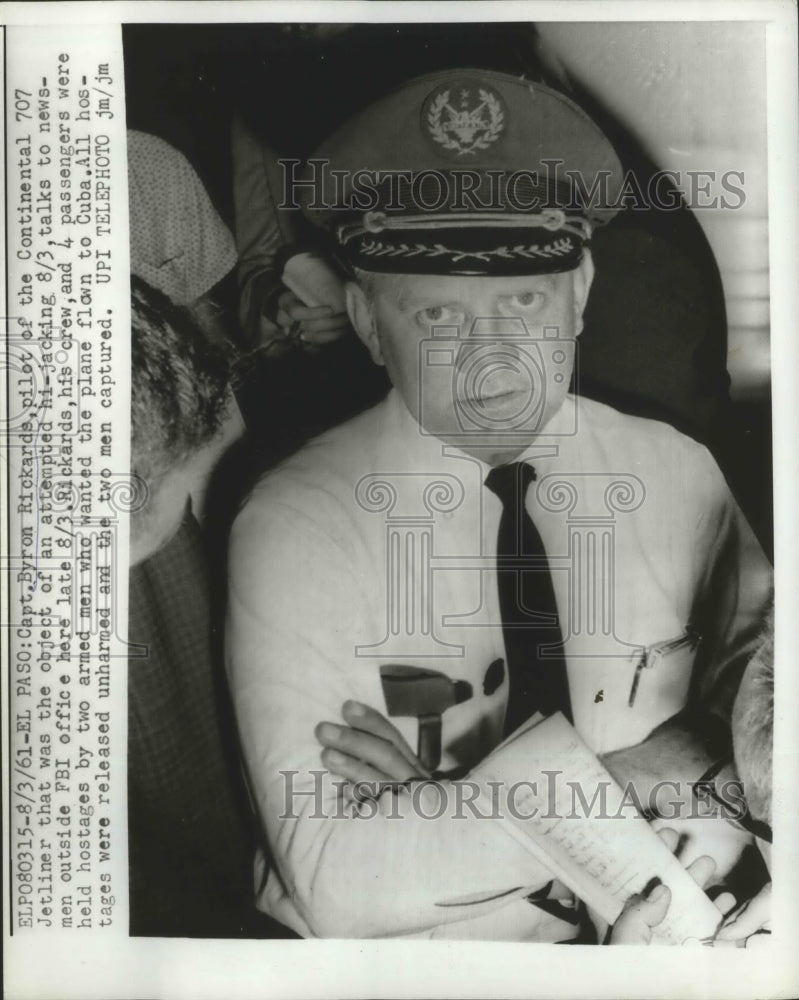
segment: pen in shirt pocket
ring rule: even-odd
[[[643,648],[635,670],[628,700],[628,708],[633,706],[640,682],[641,676],[644,669],[653,669],[665,656],[684,648],[695,648],[699,643],[701,636],[690,626],[686,626],[684,633],[676,638],[659,642]]]

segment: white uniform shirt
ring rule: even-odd
[[[484,687],[488,665],[505,656],[494,564],[501,503],[482,483],[489,467],[421,431],[395,391],[374,409],[317,439],[258,484],[232,531],[228,656],[230,680],[255,804],[265,825],[273,866],[259,892],[260,907],[306,936],[444,935],[543,940],[566,939],[565,925],[523,901],[468,910],[436,907],[437,902],[472,893],[546,884],[551,876],[494,822],[466,815],[431,820],[414,814],[406,797],[394,801],[402,820],[380,814],[365,820],[333,818],[337,793],[322,769],[314,728],[321,720],[338,721],[344,700],[359,700],[386,714],[379,666],[402,663],[436,670],[471,684],[472,698],[444,712],[441,769],[469,770],[501,741],[508,686],[506,669],[499,688]],[[574,726],[599,754],[635,744],[686,705],[689,693],[726,715],[770,590],[770,568],[707,449],[661,423],[629,417],[590,400],[570,398],[524,455],[537,471],[525,502],[546,546],[564,635]],[[630,694],[642,651],[658,644],[662,652],[641,675],[630,706]],[[414,748],[418,739],[416,719],[392,718]],[[679,643],[689,624],[704,636],[696,662],[691,642]]]

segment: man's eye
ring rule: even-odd
[[[460,311],[450,306],[440,305],[436,305],[425,308],[417,313],[417,319],[424,325],[451,325],[459,323],[462,317]]]
[[[514,294],[507,297],[506,301],[508,305],[514,308],[530,311],[539,308],[543,302],[544,296],[542,292],[530,290]]]

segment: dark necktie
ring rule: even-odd
[[[536,477],[533,467],[525,463],[514,463],[492,468],[484,483],[501,501],[503,509],[499,525],[497,545],[497,568],[498,590],[508,668],[509,687],[504,734],[510,734],[537,710],[548,716],[559,710],[572,720],[563,645],[549,564],[541,537],[525,507],[525,500],[529,487]]]

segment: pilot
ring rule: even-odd
[[[330,242],[347,275],[347,306],[352,325],[394,386],[380,404],[315,440],[259,482],[239,514],[231,539],[227,663],[249,781],[266,836],[255,871],[259,907],[304,936],[412,936],[567,942],[578,935],[576,912],[547,869],[482,810],[468,808],[460,781],[519,725],[561,711],[620,781],[633,781],[644,803],[664,777],[680,785],[700,776],[726,737],[730,708],[770,593],[770,568],[707,449],[664,424],[627,415],[578,395],[577,345],[592,280],[591,233],[615,214],[624,177],[609,140],[574,102],[544,86],[494,72],[467,69],[418,77],[351,120],[319,147],[305,175],[286,172],[287,201],[295,200]],[[433,775],[439,780],[362,801],[342,778],[392,773],[379,754],[407,744],[407,777]],[[326,745],[322,769],[315,733]]]

